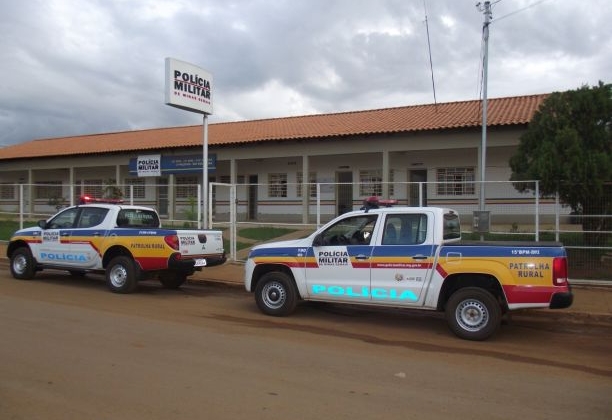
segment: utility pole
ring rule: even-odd
[[[490,1],[485,1],[484,4],[478,3],[477,6],[484,14],[483,33],[483,78],[482,85],[483,89],[482,110],[482,137],[480,151],[480,184],[479,207],[479,212],[484,212],[486,195],[485,186],[487,134],[487,96],[488,74],[488,49],[489,27],[492,16]],[[480,240],[484,239],[482,234]]]

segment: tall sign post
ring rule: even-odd
[[[203,150],[202,171],[203,179],[202,201],[203,229],[208,228],[208,206],[204,203],[208,198],[208,122],[207,117],[213,113],[212,90],[212,76],[208,71],[191,64],[171,58],[165,58],[165,79],[166,83],[165,94],[165,104],[184,110],[203,114]]]

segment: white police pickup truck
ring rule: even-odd
[[[165,288],[178,288],[185,282],[188,276],[204,267],[221,264],[226,261],[221,231],[211,230],[179,230],[162,228],[159,216],[155,210],[147,207],[117,204],[96,203],[67,207],[49,219],[39,221],[38,226],[19,230],[11,237],[7,250],[12,276],[18,279],[32,279],[38,271],[46,269],[65,270],[76,276],[91,272],[105,274],[108,287],[113,293],[128,293],[134,291],[138,281],[156,277]]]
[[[441,208],[389,207],[366,209],[343,214],[305,239],[264,244],[252,248],[245,266],[245,286],[247,291],[254,292],[256,304],[263,313],[281,317],[291,313],[299,300],[303,300],[424,309],[445,312],[449,327],[459,337],[472,340],[486,340],[498,330],[503,312],[511,310],[529,308],[563,308],[571,306],[573,298],[567,278],[567,259],[565,249],[558,243],[526,242],[461,242],[459,215],[451,209]]]

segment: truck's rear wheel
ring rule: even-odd
[[[117,256],[112,259],[106,268],[106,279],[108,288],[115,293],[130,293],[134,291],[137,286],[138,276],[138,270],[136,264],[133,259],[127,256]]]
[[[36,263],[29,248],[25,247],[20,247],[11,254],[10,261],[10,270],[13,277],[17,279],[32,279],[36,272]]]
[[[176,289],[180,287],[186,280],[188,276],[184,273],[171,272],[169,273],[163,273],[159,275],[160,282],[164,288],[171,289]]]
[[[298,296],[293,280],[285,273],[278,271],[265,273],[255,287],[255,299],[258,307],[263,313],[274,316],[285,316],[291,314],[294,310],[297,304]]]
[[[458,337],[469,340],[479,341],[484,340],[492,336],[498,329],[501,323],[502,312],[499,304],[494,296],[489,292],[481,288],[473,287],[469,287],[457,290],[449,299],[446,306],[446,317],[449,327]]]

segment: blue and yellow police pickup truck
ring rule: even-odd
[[[162,228],[157,212],[151,208],[131,205],[97,203],[67,207],[49,219],[39,221],[38,226],[23,229],[14,233],[10,240],[7,250],[12,276],[18,279],[32,279],[37,271],[48,269],[66,270],[77,277],[90,272],[105,274],[107,285],[112,292],[129,293],[135,290],[139,281],[157,277],[165,288],[178,288],[186,281],[187,277],[207,266],[222,264],[226,261],[221,231],[211,230],[179,230]]]
[[[264,244],[251,248],[245,267],[245,288],[254,294],[256,304],[263,313],[276,316],[291,314],[299,300],[424,309],[444,312],[449,327],[460,338],[471,340],[484,340],[492,336],[500,327],[503,314],[508,311],[529,308],[566,308],[572,304],[573,297],[567,277],[567,253],[560,243],[526,242],[462,242],[459,215],[451,209],[428,207],[401,207],[367,208],[343,214],[304,239]]]

